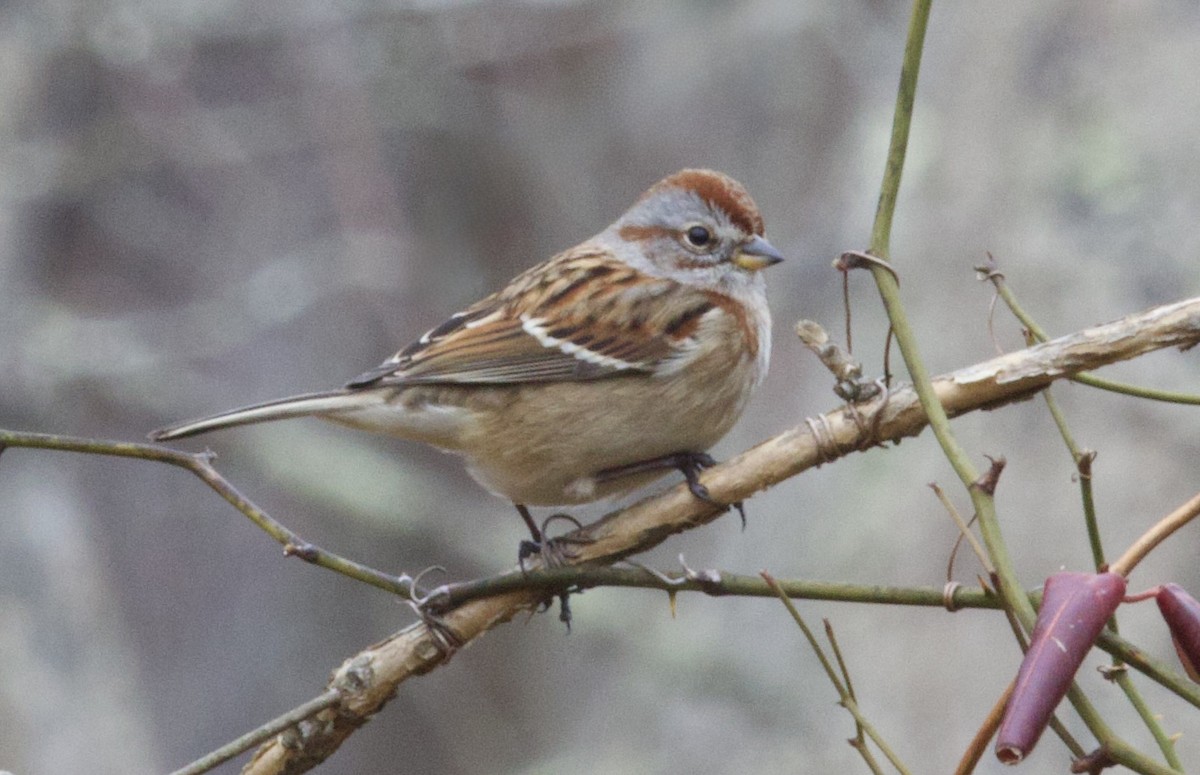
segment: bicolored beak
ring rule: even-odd
[[[783,256],[762,236],[756,235],[741,245],[733,254],[732,261],[735,265],[748,271],[758,271],[778,263],[784,260]]]

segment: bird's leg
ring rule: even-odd
[[[689,491],[698,499],[708,504],[727,507],[727,505],[716,501],[708,490],[699,480],[699,472],[717,463],[709,454],[702,452],[680,452],[649,459],[604,470],[595,475],[598,484],[626,476],[669,469],[679,470],[685,478]],[[746,525],[746,517],[743,503],[738,501],[731,504],[738,512],[744,529]]]
[[[534,520],[527,507],[521,504],[514,504],[519,514],[525,523],[531,534],[532,540],[532,544],[536,547],[540,547],[543,542],[543,535],[541,530]]]

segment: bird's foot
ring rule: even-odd
[[[543,568],[554,568],[570,564],[579,554],[577,547],[594,542],[590,537],[567,535],[551,538],[547,536],[547,530],[550,524],[556,520],[564,520],[573,524],[577,531],[582,530],[583,526],[578,520],[567,514],[562,513],[554,514],[545,519],[540,526],[536,525],[525,507],[518,505],[518,509],[530,530],[532,539],[520,541],[518,553],[518,563],[523,573],[527,571],[526,562],[530,557],[539,556]]]
[[[713,498],[707,487],[699,479],[700,472],[717,464],[712,456],[703,452],[680,452],[605,470],[596,475],[597,482],[602,482],[628,475],[636,474],[665,469],[676,469],[684,476],[689,490],[694,497],[708,504],[725,508],[733,507],[738,511],[744,531],[746,524],[746,517],[743,502],[739,501],[729,504],[722,503]]]
[[[567,535],[551,538],[546,536],[549,525],[556,520],[566,520],[575,526],[577,532],[583,529],[582,524],[572,516],[562,513],[554,514],[544,520],[540,526],[535,522],[525,506],[517,505],[517,509],[530,531],[532,539],[523,541],[519,544],[518,563],[522,573],[527,573],[526,560],[535,556],[540,558],[542,568],[556,568],[569,564],[579,556],[578,547],[592,543],[594,539],[583,535]],[[572,617],[569,601],[570,590],[557,593],[560,606],[559,620],[565,624],[569,633],[571,625]],[[547,598],[541,611],[548,609],[552,603],[552,598]]]

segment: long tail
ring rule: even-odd
[[[163,441],[197,435],[214,430],[248,424],[312,415],[318,415],[360,407],[364,404],[364,391],[340,390],[293,396],[237,409],[204,418],[187,421],[152,431],[148,435],[151,440]]]

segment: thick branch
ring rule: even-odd
[[[1025,398],[1058,379],[1167,347],[1189,348],[1200,342],[1200,298],[1159,307],[959,370],[933,381],[938,397],[951,417]],[[740,501],[807,469],[882,442],[918,434],[927,424],[913,391],[906,387],[854,410],[845,407],[783,433],[704,473],[703,482],[715,499],[722,502]],[[447,659],[424,624],[415,624],[348,660],[335,674],[331,684],[345,686],[340,676],[353,671],[358,691],[344,692],[345,701],[338,709],[325,712],[321,723],[307,725],[311,732],[265,743],[244,771],[248,773],[303,772],[333,753],[343,740],[387,702],[405,679],[428,672]],[[578,563],[608,563],[651,548],[671,535],[712,521],[723,513],[697,500],[681,485],[608,515],[583,530],[593,541],[579,547]],[[521,612],[533,610],[542,600],[545,592],[526,590],[468,602],[444,614],[443,620],[465,644]]]

